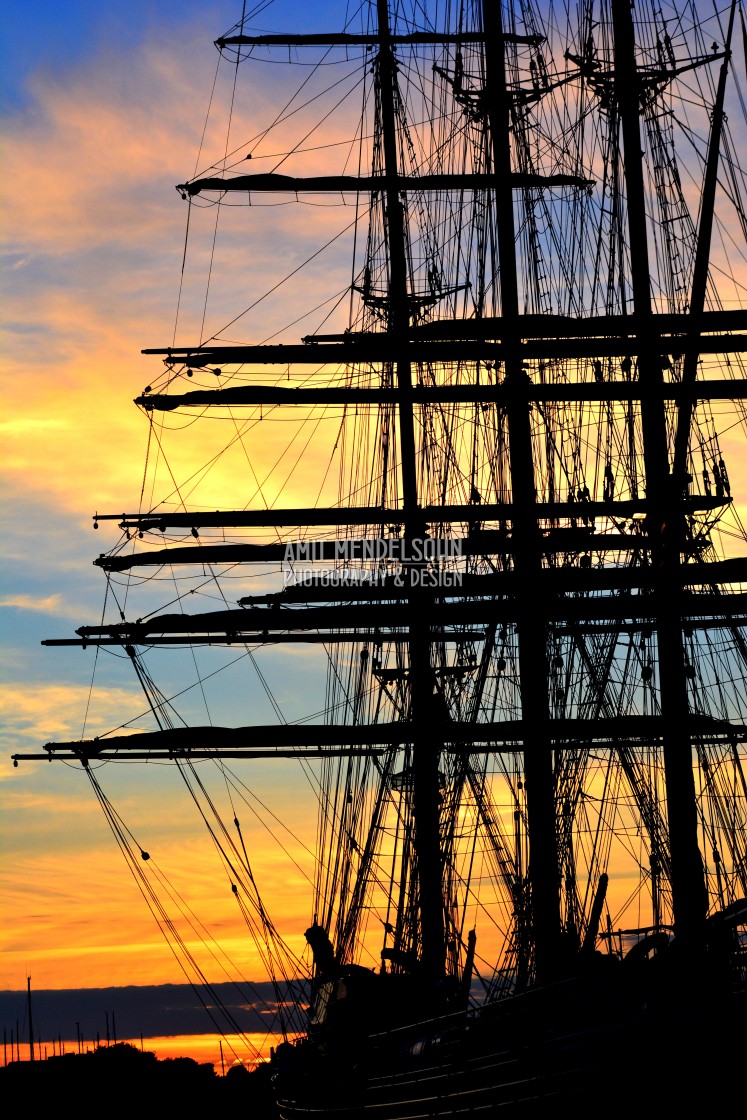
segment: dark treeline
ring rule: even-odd
[[[106,1116],[133,1114],[143,1117],[167,1115],[177,1108],[190,1117],[205,1107],[233,1109],[246,1120],[275,1120],[277,1114],[272,1101],[269,1067],[265,1065],[250,1073],[244,1067],[232,1067],[225,1077],[218,1077],[212,1064],[200,1064],[189,1058],[158,1060],[152,1052],[143,1051],[125,1043],[100,1047],[82,1054],[73,1053],[37,1061],[13,1062],[0,1070],[0,1093],[5,1100],[25,1101],[30,1109],[37,1114],[40,1108],[55,1110],[64,1102],[84,1104],[87,1110],[96,1104]]]

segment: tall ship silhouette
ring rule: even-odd
[[[248,144],[232,140],[221,159],[178,186],[192,226],[206,209],[225,231],[249,217],[249,233],[217,240],[214,275],[221,247],[244,255],[254,291],[262,289],[254,249],[276,215],[319,227],[339,269],[332,298],[319,290],[316,254],[287,272],[305,284],[306,307],[291,302],[288,327],[244,338],[240,313],[152,350],[153,380],[136,401],[151,429],[149,471],[165,426],[227,425],[226,447],[247,452],[238,509],[200,503],[204,463],[154,505],[145,484],[137,513],[96,515],[103,529],[118,522],[121,536],[96,562],[108,581],[107,614],[55,644],[118,652],[146,694],[150,728],[46,745],[37,757],[78,761],[96,786],[99,761],[168,761],[180,768],[229,864],[278,995],[284,1037],[271,1061],[281,1117],[547,1115],[552,1103],[583,1096],[608,1111],[638,1101],[715,1100],[744,1043],[747,895],[747,556],[743,526],[747,245],[744,19],[739,5],[650,0],[367,2],[339,6],[339,25],[330,31],[266,30],[268,19],[283,25],[282,5],[258,5],[216,43],[227,67],[286,91]],[[202,781],[206,768],[270,759],[302,769],[319,814],[304,956],[285,945],[239,834],[215,823]],[[286,658],[304,714],[257,723],[248,704],[243,718],[226,727],[219,671],[231,658],[255,683],[267,648]],[[159,658],[182,647],[193,654],[193,680],[165,691],[157,681]],[[260,479],[250,457],[260,438],[270,440],[277,470]],[[181,716],[182,692],[204,695],[209,717]],[[353,261],[334,253],[343,226]]]

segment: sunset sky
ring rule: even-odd
[[[41,648],[42,638],[71,636],[76,626],[100,619],[105,581],[91,560],[118,539],[112,522],[93,532],[92,513],[138,508],[148,425],[131,401],[160,370],[160,361],[140,356],[140,348],[172,342],[187,208],[173,187],[193,174],[218,56],[212,42],[241,16],[241,3],[156,0],[30,3],[5,6],[3,17],[3,236],[4,274],[3,408],[2,659],[4,726],[0,759],[3,844],[3,953],[0,989],[23,989],[30,974],[37,989],[182,982],[184,977],[129,876],[84,774],[76,767],[10,762],[10,753],[38,750],[43,743],[82,737],[95,652]],[[97,776],[136,837],[230,952],[242,974],[254,979],[262,971],[243,929],[227,879],[219,879],[181,780],[167,767],[110,767]],[[252,229],[251,269],[241,232],[228,247],[245,271],[216,275],[207,323],[219,327],[319,245],[319,236],[306,237],[307,214],[278,211],[297,239],[292,250],[279,249],[261,212]],[[299,952],[310,916],[300,885],[267,854],[266,832],[246,807],[242,821],[255,862]],[[131,670],[115,661],[111,674],[104,667],[84,731],[89,738],[143,711],[144,701]],[[339,27],[341,4],[285,2],[262,14],[263,28],[296,30],[300,12],[333,30]],[[274,98],[275,68],[267,68],[235,116],[235,137],[265,121]],[[259,768],[251,777],[259,796],[272,796],[280,813],[293,802],[297,781]],[[280,701],[297,711],[298,681],[269,653],[263,664]],[[268,308],[265,317],[247,323],[241,337],[260,340],[272,334],[281,312]],[[185,292],[181,338],[194,342],[200,309]],[[320,216],[330,234],[349,225],[349,215]],[[293,825],[308,839],[314,820],[295,808]],[[257,686],[256,722],[274,719]],[[175,448],[174,464],[186,474],[187,454]],[[307,854],[299,882],[314,870]],[[333,285],[345,286],[348,263]]]
[[[251,138],[252,170],[269,172],[296,142],[310,148],[306,161],[282,160],[287,174],[347,170],[343,155],[358,123],[345,105],[306,141],[306,128],[319,107],[263,140],[261,132],[287,98],[285,68],[264,62],[241,70],[228,131],[234,74],[224,66],[214,86],[218,54],[212,42],[241,18],[240,0],[28,0],[5,5],[2,30],[3,154],[2,196],[3,316],[2,507],[0,809],[2,924],[0,990],[24,991],[29,975],[36,989],[98,989],[126,985],[184,984],[186,979],[118,848],[86,773],[77,765],[11,761],[11,754],[39,752],[43,744],[153,727],[143,692],[122,652],[41,647],[42,639],[72,637],[77,626],[100,622],[106,581],[91,561],[118,541],[117,523],[92,516],[138,510],[147,452],[150,470],[142,504],[175,503],[175,487],[190,508],[310,505],[336,488],[338,474],[325,466],[338,452],[339,417],[331,415],[314,426],[315,458],[276,466],[289,432],[253,418],[194,429],[190,418],[166,413],[156,441],[148,445],[148,422],[131,401],[163,374],[161,359],[140,355],[141,348],[193,343],[219,333],[225,340],[290,342],[323,325],[329,331],[343,326],[356,212],[347,200],[322,205],[269,198],[249,207],[223,208],[217,234],[211,206],[198,200],[192,209],[185,282],[180,291],[187,204],[173,188]],[[97,767],[94,776],[124,823],[145,870],[169,896],[168,913],[212,980],[267,980],[233,894],[230,870],[218,860],[181,777],[169,764],[125,765],[114,762]],[[314,776],[292,763],[231,763],[224,773],[203,767],[199,773],[228,819],[238,816],[256,880],[294,954],[307,953],[303,933],[311,920],[316,803],[307,793]],[[196,651],[203,674],[218,666],[216,723],[235,725],[298,719],[325,705],[322,655],[306,646],[282,651],[269,647],[250,660],[237,649]],[[252,22],[253,30],[340,30],[347,7],[343,0],[275,0]],[[743,443],[735,428],[721,441],[735,495],[743,509],[747,472]],[[171,651],[160,657],[165,691],[177,696],[197,664],[186,651]],[[198,689],[178,699],[191,723],[207,723]],[[206,578],[190,610],[220,609],[223,605]],[[146,602],[177,600],[175,586],[138,586]],[[233,578],[231,600],[264,586],[242,573]],[[263,295],[309,259],[311,265],[267,300]],[[349,89],[351,107],[359,107],[354,79],[341,79],[339,98]],[[213,237],[217,250],[207,303],[203,280],[211,268]],[[117,595],[129,596],[126,579],[114,582]]]

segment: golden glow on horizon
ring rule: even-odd
[[[200,1034],[117,1039],[117,1043],[123,1043],[155,1054],[158,1060],[189,1058],[201,1064],[212,1064],[217,1075],[222,1076],[234,1066],[239,1064],[250,1070],[259,1062],[270,1059],[270,1051],[282,1040],[282,1036],[261,1032],[249,1032],[244,1035],[228,1035],[221,1037],[214,1034]],[[40,1044],[34,1042],[35,1058],[44,1060],[60,1054],[75,1054],[80,1052],[77,1039],[67,1038],[48,1040],[42,1038]],[[18,1051],[21,1061],[29,1061],[30,1049],[29,1042],[21,1039]],[[16,1059],[16,1046],[7,1046],[7,1063]],[[94,1042],[84,1039],[82,1049],[84,1053],[91,1052]],[[103,1046],[105,1042],[101,1040],[99,1044]]]
[[[270,1059],[270,1050],[277,1046],[282,1037],[277,1035],[264,1033],[250,1033],[246,1035],[228,1035],[220,1039],[214,1034],[170,1036],[163,1036],[143,1039],[143,1048],[155,1053],[159,1060],[181,1057],[191,1058],[199,1063],[208,1063],[214,1065],[216,1074],[227,1073],[233,1065],[241,1064],[252,1070],[257,1062]],[[125,1040],[139,1048],[141,1039]],[[220,1044],[222,1040],[222,1059]]]

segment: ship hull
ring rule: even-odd
[[[745,1004],[732,993],[720,995],[700,982],[683,985],[642,984],[639,977],[627,975],[610,982],[561,984],[515,996],[483,1008],[349,1041],[336,1053],[307,1041],[291,1049],[276,1063],[276,1096],[281,1120],[328,1116],[348,1120],[369,1115],[388,1120],[486,1115],[548,1117],[553,1108],[604,1100],[606,1115],[621,1116],[640,1106],[670,1108],[675,1104],[731,1105],[739,1098],[739,1054],[745,1043]]]

